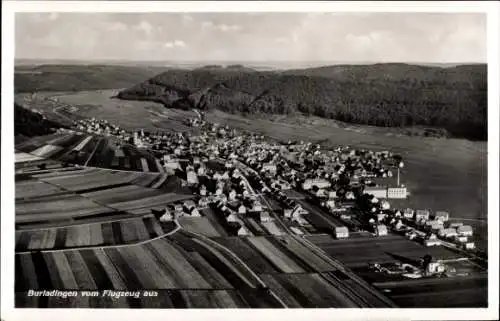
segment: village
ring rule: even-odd
[[[447,211],[391,207],[391,200],[404,200],[411,196],[405,185],[401,183],[401,170],[404,166],[403,158],[388,151],[372,151],[345,146],[326,151],[319,145],[301,141],[275,142],[261,135],[237,131],[228,127],[207,123],[199,112],[199,117],[186,122],[189,126],[196,127],[200,134],[163,132],[127,131],[104,120],[93,119],[76,121],[73,127],[78,131],[113,137],[121,141],[152,152],[166,172],[179,177],[196,197],[192,199],[167,205],[163,208],[151,208],[152,213],[162,222],[175,221],[182,217],[200,217],[203,209],[208,208],[212,209],[220,222],[235,236],[252,235],[252,231],[263,228],[277,237],[288,234],[303,236],[312,231],[318,234],[327,234],[338,240],[359,237],[359,233],[368,233],[373,237],[384,237],[391,233],[401,235],[426,247],[445,246],[474,256],[473,227],[461,223],[449,222],[450,215]],[[428,258],[422,258],[421,268],[409,273],[406,265],[399,265],[399,270],[408,277],[442,274],[447,269],[438,260],[430,263]],[[379,271],[389,271],[376,262],[369,265]]]

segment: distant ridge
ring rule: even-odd
[[[203,67],[208,65],[231,66],[237,65],[258,70],[265,70],[302,69],[306,68],[345,65],[362,65],[385,64],[390,64],[392,63],[370,62],[369,61],[363,62],[335,61],[297,62],[275,61],[146,61],[134,61],[113,59],[91,60],[48,59],[25,59],[19,58],[15,60],[15,66],[29,65],[33,66],[46,65],[104,65],[127,66],[140,66],[182,68],[186,68],[190,69]],[[404,64],[445,68],[463,65],[482,65],[486,63],[466,62],[453,62],[449,63],[431,62],[404,62]]]
[[[16,66],[15,89],[19,92],[54,91],[71,91],[127,88],[118,92],[117,99],[142,100],[159,102],[170,108],[182,108],[219,109],[228,113],[257,114],[296,114],[313,115],[350,123],[389,127],[423,126],[447,130],[454,137],[485,140],[487,131],[487,64],[472,64],[443,67],[415,65],[406,63],[342,64],[307,68],[260,70],[234,62],[230,64],[205,64],[198,67],[171,67],[91,65],[60,65]]]

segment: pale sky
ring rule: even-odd
[[[15,58],[43,59],[98,60],[116,59],[138,61],[241,61],[264,62],[268,61],[383,62],[419,62],[438,63],[487,62],[486,15],[474,13],[194,13],[15,13]]]

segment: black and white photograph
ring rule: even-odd
[[[157,313],[171,309],[274,309],[292,309],[307,317],[309,311],[321,310],[331,320],[333,308],[364,309],[359,319],[370,319],[371,309],[402,309],[399,320],[429,318],[404,312],[416,309],[458,311],[466,308],[469,314],[441,314],[440,319],[498,319],[498,97],[489,100],[489,91],[498,96],[498,38],[492,19],[498,19],[499,3],[441,3],[442,10],[407,10],[372,6],[358,10],[300,3],[268,6],[266,1],[239,7],[237,3],[212,2],[212,7],[163,2],[139,8],[139,2],[91,4],[43,6],[10,2],[10,46],[2,55],[2,268],[9,272],[1,294],[10,297],[16,313],[54,309],[56,314],[65,309],[154,309]]]

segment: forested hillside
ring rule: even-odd
[[[487,65],[464,65],[450,68],[430,67],[402,64],[377,64],[375,65],[357,65],[335,66],[278,72],[261,72],[239,68],[223,68],[216,66],[191,70],[169,70],[119,93],[118,98],[137,100],[152,100],[164,103],[167,107],[182,108],[218,109],[235,113],[270,113],[281,114],[302,113],[354,123],[389,127],[419,125],[446,129],[452,136],[473,139],[486,139],[487,129]]]
[[[51,134],[57,129],[65,126],[50,120],[46,119],[40,114],[32,111],[21,106],[17,104],[14,104],[14,119],[15,125],[14,130],[15,136],[21,135],[23,136],[30,137]]]

